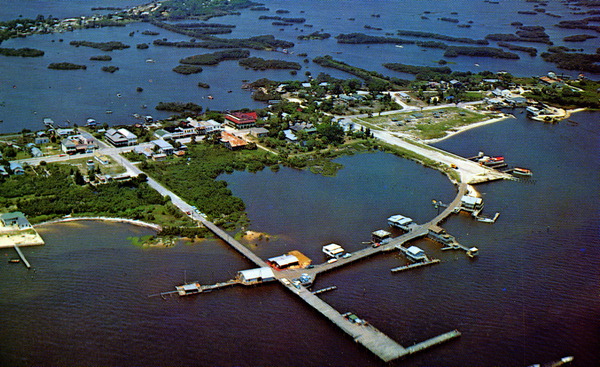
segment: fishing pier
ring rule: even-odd
[[[278,271],[274,273],[275,278],[286,288],[325,317],[360,344],[386,362],[412,354],[453,339],[462,335],[456,330],[450,331],[409,347],[405,347],[392,339],[367,322],[356,323],[343,315],[317,296],[318,292],[313,293],[301,284],[290,282],[289,279],[299,278],[302,274],[307,274],[314,280],[317,275],[354,263],[376,254],[401,249],[406,249],[402,246],[409,241],[427,236],[431,228],[435,228],[442,221],[455,211],[456,207],[460,206],[460,200],[467,191],[467,184],[460,184],[456,198],[445,209],[429,222],[421,225],[413,225],[407,233],[392,239],[378,247],[369,246],[353,253],[349,257],[336,259],[336,261],[316,265],[309,269],[294,269]],[[211,222],[202,217],[200,221],[221,239],[259,267],[269,266],[250,250]],[[233,281],[211,286],[199,286],[199,292],[205,291],[205,287],[215,287],[210,290],[240,283]],[[416,267],[434,264],[435,259],[425,263],[413,264],[412,267]]]
[[[349,257],[336,259],[336,261],[317,265],[310,269],[303,269],[285,270],[274,272],[274,278],[290,291],[325,317],[360,344],[386,362],[412,354],[441,343],[457,338],[461,334],[456,330],[450,331],[409,347],[404,347],[368,323],[358,323],[351,321],[299,283],[288,280],[296,279],[306,273],[314,280],[318,274],[333,270],[348,265],[377,254],[396,250],[400,246],[409,241],[426,236],[432,226],[436,226],[451,214],[456,212],[455,208],[459,208],[461,199],[467,191],[467,184],[461,182],[458,186],[458,192],[456,197],[450,205],[430,221],[424,224],[411,226],[410,231],[377,247],[369,246],[353,253]],[[192,206],[150,177],[147,182],[160,193],[171,198],[174,205],[210,230],[219,238],[260,268],[269,267],[267,263],[248,248],[208,220]],[[200,293],[241,283],[233,280],[209,286],[203,286],[196,282],[190,288],[192,293]],[[134,174],[139,174],[143,172],[127,160],[123,160],[127,169]],[[174,291],[156,294],[162,296],[181,292],[178,288]]]

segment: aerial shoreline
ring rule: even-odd
[[[55,219],[35,224],[34,227],[39,227],[54,224],[67,222],[82,221],[100,221],[105,222],[124,223],[133,225],[152,229],[158,232],[162,231],[162,226],[156,224],[138,220],[128,218],[106,217],[70,217],[66,218],[64,217],[62,218]]]

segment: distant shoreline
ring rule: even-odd
[[[143,227],[150,228],[159,232],[162,230],[162,226],[155,224],[138,220],[124,218],[106,217],[70,217],[64,218],[56,219],[36,224],[33,226],[36,227],[58,223],[76,221],[81,221],[85,220],[90,221],[101,221],[110,222],[125,223],[129,224]]]

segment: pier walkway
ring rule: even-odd
[[[352,256],[345,258],[338,258],[335,262],[318,264],[310,269],[299,269],[283,270],[277,273],[275,277],[292,279],[297,278],[304,273],[309,274],[314,280],[319,274],[349,265],[363,259],[376,254],[396,250],[408,242],[426,236],[431,228],[435,227],[442,221],[452,214],[456,207],[460,206],[462,196],[466,194],[468,184],[460,184],[455,199],[439,214],[430,221],[424,224],[415,226],[408,232],[391,240],[387,243],[378,247],[367,247],[352,253]],[[469,249],[461,245],[466,252]]]
[[[17,243],[16,244],[15,242],[14,247],[20,258],[28,270],[31,267],[29,263],[22,252],[21,251]]]
[[[460,332],[456,331],[445,333],[407,348],[393,340],[373,326],[366,323],[359,324],[351,321],[342,315],[330,305],[303,287],[298,289],[291,285],[286,286],[314,309],[319,312],[347,334],[352,337],[354,341],[362,345],[376,355],[381,359],[386,362],[409,355],[460,336]]]
[[[317,274],[335,269],[358,261],[374,254],[393,250],[407,242],[427,235],[429,228],[436,225],[452,213],[467,189],[467,184],[459,184],[457,195],[453,202],[443,212],[427,223],[413,227],[410,232],[395,238],[380,247],[368,247],[353,253],[351,257],[343,259],[339,259],[335,262],[318,265],[311,269],[284,270],[274,273],[275,277],[283,285],[332,322],[359,343],[386,362],[414,353],[454,338],[461,335],[458,331],[449,332],[406,348],[396,342],[374,327],[365,323],[359,324],[351,321],[343,316],[331,306],[301,285],[296,286],[290,283],[286,278],[292,279],[298,277],[303,273],[308,273],[315,278]],[[173,204],[193,219],[198,221],[233,248],[259,267],[264,267],[268,266],[265,261],[203,216],[196,212],[194,207],[150,177],[148,177],[148,184],[164,196],[169,196]],[[115,152],[113,157],[122,163],[131,175],[135,176],[143,173],[139,168]],[[226,282],[214,286],[216,288],[233,285],[233,283]]]

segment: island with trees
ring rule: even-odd
[[[250,68],[256,70],[279,69],[285,69],[300,70],[301,66],[296,62],[280,60],[267,60],[262,58],[256,57],[249,57],[251,58],[246,58],[239,61],[239,65],[246,68]]]
[[[44,51],[36,49],[30,48],[21,48],[17,49],[11,48],[0,48],[0,55],[6,56],[25,57],[40,57],[45,55]]]
[[[247,58],[250,56],[250,51],[246,50],[238,49],[230,49],[232,50],[219,51],[212,53],[189,56],[178,61],[182,64],[199,65],[218,65],[221,61],[230,60],[237,60]]]
[[[61,70],[76,70],[80,69],[84,70],[88,67],[85,65],[76,64],[68,62],[60,62],[58,63],[52,63],[48,65],[48,69]]]
[[[81,46],[94,48],[99,49],[103,51],[108,52],[115,50],[120,50],[125,49],[131,47],[119,41],[100,42],[84,41],[72,41],[69,44],[77,47]]]

